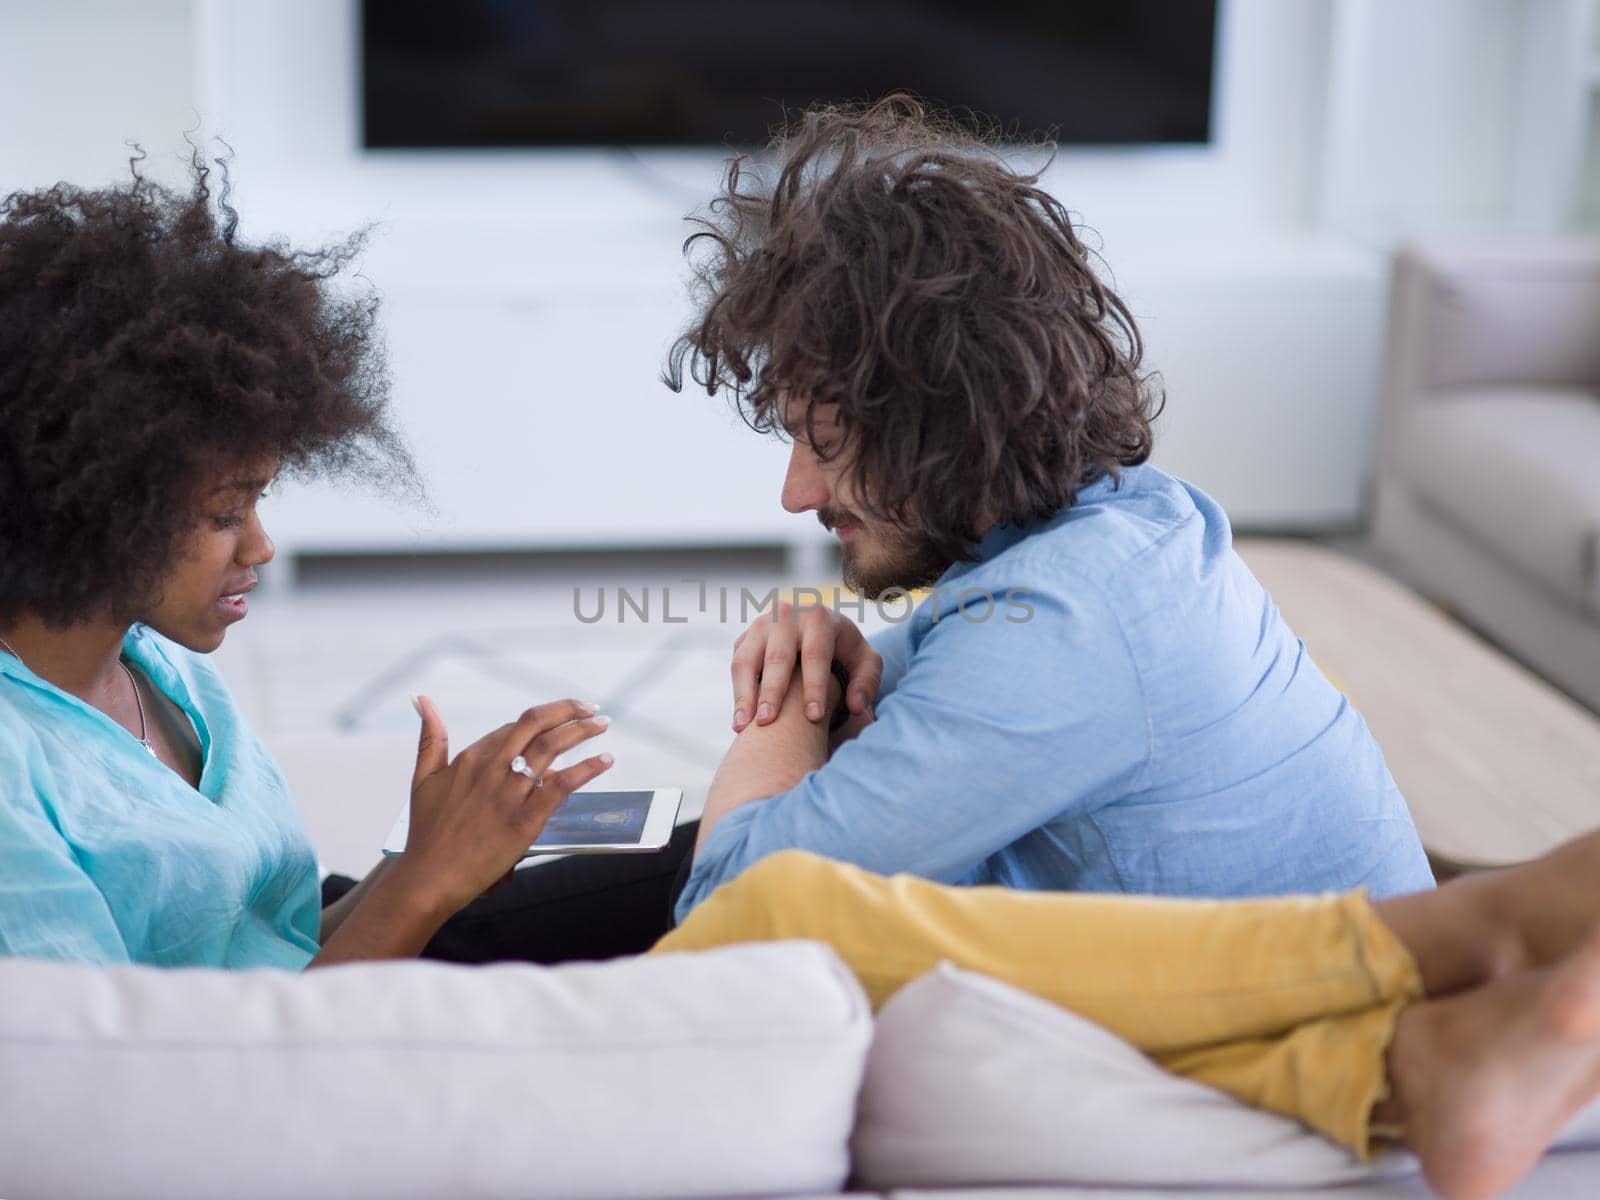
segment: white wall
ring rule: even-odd
[[[377,502],[309,494],[280,501],[279,525],[298,548],[427,545],[504,546],[815,539],[816,524],[777,508],[783,451],[742,430],[719,400],[669,394],[654,381],[663,351],[683,320],[681,217],[716,188],[720,151],[363,152],[357,143],[354,4],[347,0],[194,0],[194,4],[0,0],[0,102],[39,117],[0,132],[7,186],[60,174],[108,178],[127,135],[154,139],[192,120],[191,105],[238,150],[238,195],[248,232],[320,239],[376,219],[380,224],[364,272],[384,295],[399,407],[432,486],[436,512],[394,511]],[[1215,492],[1242,526],[1342,526],[1358,520],[1372,444],[1390,240],[1406,231],[1495,226],[1512,206],[1513,132],[1506,116],[1523,78],[1516,35],[1528,0],[1223,0],[1213,146],[1061,152],[1048,183],[1100,236],[1115,281],[1145,325],[1151,365],[1163,372],[1169,396],[1157,460]],[[38,94],[74,97],[60,108],[39,104]]]
[[[647,171],[623,170],[611,152],[364,152],[359,148],[354,67],[357,56],[354,6],[345,0],[277,0],[261,3],[202,0],[204,55],[211,65],[201,82],[207,120],[249,151],[256,174],[311,183],[365,203],[388,203],[402,187],[417,204],[459,203],[464,186],[475,193],[468,203],[537,220],[581,221],[598,217],[640,225],[653,219],[673,220],[715,187],[722,151],[641,150]],[[1328,0],[1224,0],[1220,30],[1215,143],[1211,146],[1065,151],[1050,179],[1065,200],[1109,235],[1120,232],[1250,230],[1298,226],[1309,216],[1320,110]]]
[[[1349,0],[1335,12],[1336,55],[1348,56],[1351,76],[1330,101],[1332,106],[1323,217],[1330,226],[1377,240],[1437,231],[1441,226],[1465,230],[1503,225],[1512,204],[1518,90],[1524,74],[1523,39],[1529,0]],[[1531,0],[1532,4],[1548,7],[1552,0]]]
[[[190,66],[192,15],[190,0],[65,0],[55,3],[0,0],[0,192],[65,180],[92,185],[127,177],[128,141],[140,141],[151,156],[147,168],[155,178],[176,174],[183,131],[198,124]]]

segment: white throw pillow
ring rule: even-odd
[[[0,1197],[314,1198],[319,1197],[655,1197],[836,1191],[847,1175],[849,1134],[872,1026],[869,1008],[854,979],[827,947],[796,941],[583,965],[466,967],[424,962],[361,964],[306,972],[106,968],[0,958]]]
[[[1041,1184],[1141,1187],[1307,1187],[1400,1177],[1417,1171],[1414,1157],[1396,1150],[1367,1165],[1294,1120],[1250,1108],[1206,1086],[1169,1074],[1114,1034],[1055,1005],[992,979],[943,964],[896,994],[879,1014],[853,1145],[855,1183],[872,1188]],[[1600,1105],[1591,1105],[1564,1133],[1562,1145],[1600,1143]]]

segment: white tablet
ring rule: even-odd
[[[526,851],[523,858],[552,854],[601,854],[657,852],[666,846],[672,834],[683,795],[679,787],[623,791],[580,791],[572,794],[549,818],[539,838]],[[383,845],[383,855],[396,856],[403,854],[409,831],[409,801],[401,810]]]

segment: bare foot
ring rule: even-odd
[[[1600,930],[1598,926],[1578,948],[1554,966],[1519,972],[1459,994],[1410,1006],[1401,1013],[1387,1059],[1395,1106],[1406,1131],[1405,1142],[1418,1156],[1429,1185],[1448,1200],[1479,1200],[1499,1194],[1529,1170],[1577,1109],[1600,1092]]]
[[[1532,862],[1461,880],[1463,894],[1477,905],[1477,925],[1491,929],[1514,930],[1526,966],[1552,966],[1583,944],[1600,915],[1600,830],[1571,840]]]

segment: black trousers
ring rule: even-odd
[[[672,910],[689,873],[699,821],[677,827],[666,849],[652,854],[576,855],[516,872],[512,880],[495,886],[446,922],[425,948],[421,957],[460,963],[519,961],[543,963],[604,959],[645,952],[674,925]],[[322,904],[326,906],[350,891],[358,881],[335,874],[322,882]]]

